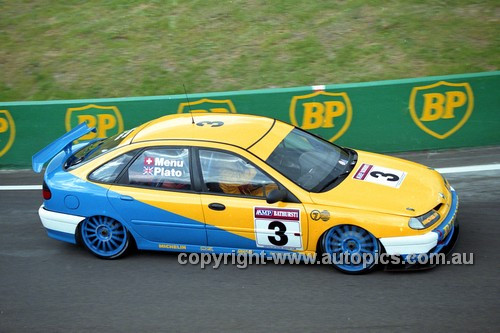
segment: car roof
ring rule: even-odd
[[[208,113],[193,113],[192,116],[189,114],[178,114],[165,116],[152,121],[138,128],[136,133],[132,133],[133,137],[130,143],[135,143],[147,141],[179,139],[184,140],[194,140],[209,141],[225,143],[235,145],[247,149],[258,141],[270,131],[277,120],[261,116],[238,114]],[[287,127],[294,128],[290,125],[286,124]]]

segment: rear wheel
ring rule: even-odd
[[[328,230],[323,237],[322,245],[323,251],[331,256],[333,266],[343,272],[351,274],[359,274],[369,272],[374,268],[377,261],[376,258],[379,252],[379,244],[377,239],[369,232],[359,227],[350,225],[339,225]]]
[[[95,255],[101,258],[112,259],[122,256],[128,249],[130,241],[130,237],[125,227],[118,221],[109,217],[101,216],[94,216],[84,220],[81,225],[81,237],[86,247]]]

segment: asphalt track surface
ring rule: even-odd
[[[63,332],[71,331],[150,332],[259,332],[266,331],[299,332],[337,331],[346,332],[367,332],[496,331],[500,329],[499,257],[500,213],[500,170],[448,174],[447,178],[458,192],[461,200],[459,211],[461,235],[454,253],[473,253],[474,265],[443,265],[428,271],[390,272],[379,270],[367,275],[357,276],[345,275],[328,266],[316,265],[277,265],[271,263],[240,269],[234,265],[202,269],[198,266],[178,264],[176,253],[154,252],[139,252],[119,260],[110,261],[97,259],[81,247],[48,239],[36,212],[42,201],[40,191],[0,191],[0,332],[34,331]],[[500,163],[500,147],[489,148],[394,154],[435,168]],[[0,175],[0,185],[41,184],[41,177],[29,171],[2,171]]]

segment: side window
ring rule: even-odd
[[[132,151],[119,156],[104,164],[92,172],[89,176],[89,180],[104,183],[110,183],[114,182],[116,178],[120,173],[126,164],[132,159],[136,152],[137,151]]]
[[[199,150],[202,173],[204,182],[209,192],[229,194],[253,197],[264,197],[272,190],[279,187],[267,176],[250,163],[237,156],[232,154],[209,150]]]
[[[156,188],[191,190],[191,181],[189,163],[189,150],[184,148],[154,148],[143,151],[138,157],[129,167],[119,181],[123,184],[146,186]]]

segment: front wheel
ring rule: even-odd
[[[324,252],[330,255],[333,266],[344,273],[353,274],[360,274],[369,272],[375,267],[380,246],[377,239],[369,232],[359,227],[351,225],[340,225],[332,228],[325,233],[322,242],[322,247]]]
[[[114,259],[123,255],[129,247],[130,239],[128,232],[122,223],[109,217],[101,216],[94,216],[84,220],[81,225],[81,237],[86,247],[95,255],[101,258],[108,259]]]

